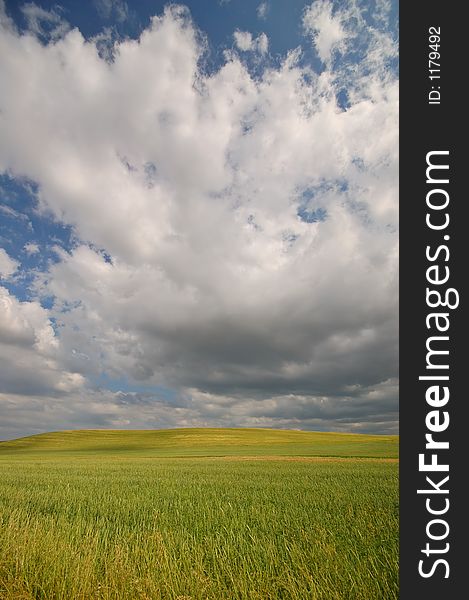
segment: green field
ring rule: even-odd
[[[286,600],[393,599],[398,597],[398,437],[249,429],[190,429],[158,431],[75,431],[39,435],[0,444],[0,599],[89,600],[93,599],[250,600],[282,599]]]

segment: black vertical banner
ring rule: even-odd
[[[467,170],[462,163],[466,158],[463,137],[469,108],[464,98],[469,69],[464,63],[466,37],[463,33],[464,20],[458,3],[428,0],[424,2],[402,2],[400,6],[400,224],[401,230],[400,271],[400,497],[401,501],[400,600],[465,598],[469,568],[466,564],[466,520],[462,515],[468,502],[464,490],[468,469],[463,467],[468,451],[469,433],[466,429],[466,406],[468,402],[464,379],[469,376],[469,370],[465,364],[464,319],[466,312],[466,259],[465,239],[469,239],[464,217],[469,199],[461,184]]]

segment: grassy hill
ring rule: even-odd
[[[318,456],[396,458],[398,454],[398,436],[313,432],[267,429],[190,428],[186,429],[156,430],[73,430],[48,433],[30,436],[14,440],[0,442],[0,456],[26,455],[86,455],[95,454],[143,456],[151,457],[232,456]]]

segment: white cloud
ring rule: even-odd
[[[27,216],[17,211],[10,206],[6,205],[0,205],[0,212],[12,219],[15,219],[27,221],[29,220]]]
[[[329,65],[320,75],[299,64],[297,52],[291,52],[281,65],[253,76],[234,51],[217,71],[207,74],[200,66],[205,49],[184,10],[168,7],[163,16],[154,18],[139,39],[115,42],[113,63],[100,58],[95,42],[85,40],[77,29],[48,46],[4,27],[0,35],[0,79],[4,119],[0,120],[0,170],[37,182],[40,209],[73,226],[78,242],[72,251],[58,250],[59,261],[37,277],[37,291],[56,299],[52,311],[40,314],[43,325],[55,317],[60,351],[37,350],[36,334],[30,332],[27,345],[16,344],[15,358],[44,396],[63,387],[69,395],[104,372],[113,377],[191,392],[172,417],[174,424],[209,422],[216,412],[204,408],[204,402],[226,408],[233,423],[286,423],[288,406],[308,406],[303,418],[312,426],[321,419],[331,423],[345,396],[353,413],[340,426],[344,428],[365,418],[369,404],[361,399],[395,379],[397,371],[397,80],[384,66],[394,50],[388,38],[367,27],[362,30],[367,66],[334,71],[330,65],[331,52],[345,47],[346,25],[321,2],[320,27],[314,40]],[[237,48],[267,53],[268,38],[235,31]],[[378,395],[373,413],[377,423],[395,422],[395,406]],[[345,85],[349,93],[349,108],[338,107],[337,92]],[[24,315],[27,308],[10,297],[13,314]],[[319,410],[318,398],[327,398],[328,412]],[[359,392],[351,394],[348,386],[357,384]]]
[[[30,242],[29,242],[24,245],[24,250],[29,256],[36,254],[40,252],[40,248],[38,244]]]
[[[195,409],[155,396],[128,392],[86,389],[70,392],[66,396],[62,395],[33,395],[21,393],[0,393],[0,439],[4,440],[45,431],[69,429],[111,428],[134,429],[151,429],[179,427],[202,427],[211,425],[210,418],[201,414]]]
[[[5,30],[15,30],[15,27],[10,17],[7,15],[4,0],[0,0],[0,27],[1,27]]]
[[[259,4],[257,8],[257,12],[258,18],[262,19],[266,19],[268,13],[270,8],[268,1],[264,1]]]
[[[254,51],[263,54],[267,53],[268,49],[268,38],[265,33],[261,33],[257,38],[253,38],[252,34],[249,32],[244,32],[237,29],[233,34],[236,45],[238,49],[244,52],[249,51]]]
[[[29,31],[41,38],[54,41],[64,36],[71,27],[61,16],[56,7],[48,11],[37,5],[33,1],[20,6],[27,23]]]
[[[268,50],[268,38],[266,34],[265,33],[261,33],[258,37],[256,41],[257,43],[257,47],[258,51],[262,54],[266,54]]]
[[[344,43],[347,37],[342,22],[343,13],[333,14],[333,6],[331,0],[318,0],[310,5],[305,11],[303,18],[303,24],[306,30],[312,34],[314,44],[319,56],[324,63],[329,63],[334,50],[340,50],[344,48]]]
[[[115,18],[118,22],[122,22],[126,21],[129,17],[129,8],[127,3],[123,0],[94,0],[94,3],[99,15],[104,19],[108,19]]]
[[[190,399],[194,418],[205,419],[221,427],[237,425],[245,427],[294,428],[332,430],[336,431],[369,432],[378,431],[395,435],[398,431],[397,380],[391,379],[371,388],[353,386],[344,394],[339,402],[335,399],[322,394],[317,396],[292,394],[276,395],[262,399],[247,396],[236,398],[189,389],[185,392]]]
[[[242,31],[236,30],[233,35],[234,36],[235,42],[238,48],[243,51],[247,51],[251,49],[253,44],[253,38],[251,33]]]
[[[81,387],[85,378],[79,373],[66,370],[61,366],[62,358],[60,341],[56,336],[47,312],[38,302],[20,302],[4,288],[0,286],[0,377],[3,392],[12,393],[27,393],[41,395],[45,393],[56,394],[65,394]]]
[[[169,399],[154,394],[101,390],[77,390],[67,393],[65,403],[61,395],[30,395],[18,393],[0,394],[0,440],[50,430],[93,428],[154,429],[178,427],[257,427],[339,431],[359,433],[363,432],[393,434],[398,433],[397,392],[397,382],[392,380],[384,382],[376,388],[354,390],[354,395],[345,395],[339,403],[335,398],[291,395],[274,396],[260,400],[254,397],[234,398],[187,388],[180,396]]]
[[[398,44],[390,30],[383,30],[383,25],[389,21],[390,7],[390,0],[380,0],[372,11],[367,12],[366,19],[364,13],[364,7],[355,2],[335,5],[329,0],[320,0],[306,7],[303,16],[303,28],[309,36],[319,56],[326,66],[330,75],[348,91],[353,104],[366,97],[376,99],[379,95],[387,92],[389,88],[385,79],[395,80],[395,75],[389,68],[390,61],[398,57]],[[341,57],[333,67],[332,60],[334,56]]]
[[[11,276],[17,270],[19,266],[19,262],[11,258],[3,248],[0,248],[0,278],[7,278]]]

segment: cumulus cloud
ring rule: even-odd
[[[11,393],[36,394],[41,395],[45,393],[56,394],[66,394],[81,387],[84,382],[83,376],[78,373],[64,370],[60,360],[61,345],[59,340],[55,335],[53,327],[46,310],[37,302],[20,302],[4,288],[0,286],[0,379],[2,383],[2,392]]]
[[[0,277],[5,279],[10,277],[17,270],[19,266],[19,262],[11,258],[6,251],[2,248],[0,248]]]
[[[219,427],[238,425],[246,427],[299,428],[313,430],[333,430],[347,432],[367,432],[396,433],[398,425],[398,406],[396,401],[398,390],[397,379],[385,381],[370,388],[359,386],[350,386],[349,390],[339,399],[326,396],[302,395],[294,394],[276,395],[262,399],[246,396],[238,398],[213,394],[195,389],[186,391],[191,399],[191,406],[197,408],[198,414],[210,422],[215,422]]]
[[[330,58],[335,50],[347,53],[345,24],[326,2],[314,3],[305,11],[304,24],[327,68],[319,74],[301,64],[299,50],[290,52],[279,65],[254,76],[237,53],[227,54],[225,63],[208,74],[203,65],[205,47],[186,10],[173,6],[154,19],[138,40],[115,41],[113,62],[101,58],[97,41],[86,40],[76,28],[47,46],[5,26],[0,35],[0,84],[2,88],[0,128],[0,170],[36,181],[39,210],[74,227],[75,247],[57,251],[59,259],[35,279],[37,296],[54,299],[50,311],[4,296],[9,307],[6,328],[22,322],[8,365],[19,364],[30,389],[22,389],[14,375],[8,390],[24,398],[38,390],[48,399],[62,389],[70,396],[86,385],[98,407],[101,397],[91,383],[102,373],[137,384],[175,389],[183,405],[162,404],[158,398],[125,410],[114,399],[104,402],[107,425],[116,417],[143,424],[223,423],[361,430],[396,429],[397,329],[397,80],[386,64],[395,51],[392,40],[363,21],[359,34],[367,67],[349,63],[334,71]],[[234,40],[241,51],[267,52],[268,38],[237,30]],[[66,401],[54,401],[64,420],[71,410]],[[340,106],[337,94],[346,88],[349,106]],[[38,348],[39,330],[48,341]]]
[[[124,429],[141,429],[185,427],[202,427],[213,426],[213,421],[197,412],[195,408],[187,406],[184,400],[173,402],[151,395],[132,392],[113,392],[101,389],[68,392],[65,402],[63,397],[45,394],[41,396],[17,393],[0,393],[0,413],[2,417],[0,424],[0,439],[13,439],[27,433],[32,434],[50,431],[69,429],[115,428]]]
[[[236,45],[238,49],[244,52],[249,51],[253,51],[258,52],[261,54],[265,54],[268,50],[268,38],[265,33],[261,33],[257,38],[253,38],[252,34],[249,32],[245,32],[238,30],[236,30],[233,35]]]
[[[333,7],[332,2],[328,0],[319,0],[308,7],[304,13],[303,24],[306,30],[311,32],[316,49],[321,60],[326,63],[330,62],[333,51],[343,49],[347,35],[342,24],[343,17],[343,13],[332,14]]]
[[[233,35],[237,46],[240,50],[244,51],[251,50],[253,43],[253,38],[251,32],[245,32],[237,30]]]
[[[93,389],[77,390],[67,393],[66,400],[56,395],[35,395],[16,393],[0,393],[0,413],[3,417],[0,423],[0,440],[23,436],[25,431],[31,434],[53,430],[70,429],[72,424],[75,429],[104,428],[139,429],[186,427],[251,427],[303,429],[311,430],[395,434],[398,426],[397,381],[385,381],[377,388],[357,390],[338,401],[327,397],[284,395],[261,400],[249,397],[237,398],[189,389],[170,399],[154,394]]]

